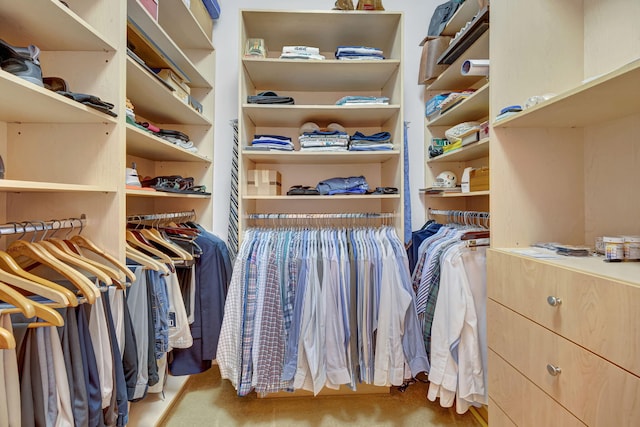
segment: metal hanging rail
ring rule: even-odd
[[[447,216],[447,222],[465,225],[469,225],[474,224],[486,227],[488,228],[491,213],[482,211],[449,210],[428,209],[428,217],[431,218],[434,216]]]
[[[79,218],[56,219],[44,221],[38,220],[18,221],[0,225],[0,235],[11,235],[18,234],[35,233],[49,231],[55,231],[63,229],[77,229],[82,230],[86,224],[87,219],[85,214],[82,214]]]
[[[189,219],[191,220],[195,220],[196,216],[195,210],[189,210],[191,211],[171,212],[161,213],[147,214],[131,215],[127,216],[127,222],[157,221],[162,220],[174,220],[178,219],[185,220]]]
[[[264,225],[280,226],[283,225],[306,226],[311,226],[340,225],[344,226],[365,224],[373,222],[387,224],[393,219],[398,217],[398,213],[270,213],[268,214],[249,214],[245,216],[246,219]]]

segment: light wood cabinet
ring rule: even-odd
[[[504,105],[523,104],[531,96],[547,94],[556,95],[512,117],[492,123],[491,152],[491,186],[492,249],[488,254],[489,344],[491,354],[513,367],[506,375],[490,366],[490,397],[516,425],[529,425],[525,416],[541,412],[540,399],[508,403],[504,378],[522,380],[537,388],[587,425],[635,425],[638,413],[640,371],[637,359],[640,300],[640,265],[631,262],[607,263],[596,257],[541,260],[519,255],[513,251],[539,241],[594,246],[596,236],[640,235],[638,187],[640,180],[640,152],[636,141],[640,104],[633,90],[640,82],[640,28],[634,24],[640,14],[640,4],[631,0],[605,2],[586,0],[528,2],[499,0],[491,3],[491,44],[492,84],[490,96],[490,115],[493,119]],[[552,377],[538,364],[558,364],[563,372]],[[554,307],[546,301],[549,296],[563,300]]]
[[[125,3],[100,1],[76,2],[70,9],[58,1],[23,2],[1,1],[0,6],[0,37],[10,44],[20,47],[35,45],[40,49],[40,60],[43,76],[64,78],[70,91],[91,94],[115,105],[115,118],[24,80],[4,71],[0,71],[0,151],[6,170],[4,179],[0,180],[0,222],[77,217],[84,213],[88,221],[83,233],[110,252],[123,259],[124,229],[124,156],[122,151],[124,136],[124,90],[123,75],[125,60],[123,55],[126,12]]]
[[[240,159],[239,164],[239,205],[240,239],[248,224],[246,215],[273,213],[335,213],[362,212],[395,214],[394,224],[401,236],[403,225],[403,122],[402,57],[403,38],[402,14],[397,12],[283,11],[241,10],[239,49],[243,49],[248,38],[263,38],[268,52],[267,58],[240,57],[239,124]],[[391,151],[367,152],[299,152],[298,138],[300,126],[309,120],[323,127],[333,122],[341,124],[351,136],[356,130],[366,134],[388,131],[395,148]],[[286,192],[293,185],[315,186],[323,179],[363,175],[372,189],[381,186],[398,188],[398,195],[287,196]],[[247,195],[247,171],[256,169],[276,170],[281,173],[282,194],[271,196]],[[296,148],[294,152],[265,152],[245,150],[256,134],[272,134],[290,137]],[[372,46],[383,50],[385,60],[345,61],[334,59],[336,48],[342,45]],[[297,60],[279,59],[283,46],[317,46],[326,60]],[[294,97],[295,105],[259,105],[247,103],[247,97],[264,91],[275,91],[278,95]],[[389,105],[336,105],[337,100],[348,95],[389,97]]]
[[[212,196],[185,195],[125,189],[125,167],[136,161],[140,173],[149,176],[177,174],[194,177],[197,184],[204,184],[211,190],[212,180],[214,96],[213,91],[215,52],[212,43],[182,0],[160,2],[159,21],[155,21],[137,0],[116,0],[68,1],[70,8],[58,0],[18,1],[1,0],[0,5],[0,38],[15,46],[23,47],[33,44],[39,48],[41,68],[45,77],[61,77],[68,83],[70,91],[94,95],[113,104],[118,117],[112,117],[0,70],[0,151],[6,170],[4,179],[0,179],[0,222],[59,219],[86,215],[86,225],[81,232],[107,252],[124,261],[126,215],[194,210],[199,222],[209,229],[212,225]],[[202,104],[204,113],[199,113],[179,100],[127,55],[126,28],[129,15],[189,77],[192,96]],[[136,113],[163,128],[176,129],[187,133],[198,148],[198,153],[191,153],[125,123],[125,97],[134,101]],[[152,396],[131,406],[131,424],[154,425],[184,384],[186,377],[169,377],[165,395],[156,399]]]
[[[490,86],[488,78],[480,76],[461,75],[462,64],[469,59],[489,59],[490,32],[487,30],[473,43],[440,75],[423,89],[425,102],[437,95],[474,88],[475,92],[461,103],[434,118],[425,118],[425,178],[424,187],[432,187],[437,176],[444,171],[455,172],[459,185],[462,179],[463,172],[466,167],[480,168],[489,166],[489,137],[455,150],[430,159],[428,149],[433,138],[443,138],[446,130],[463,122],[476,121],[483,122],[489,118],[489,104]],[[430,209],[445,210],[478,211],[489,212],[489,191],[475,191],[468,193],[456,193],[424,194],[427,214]],[[445,29],[442,34],[453,36],[479,13],[478,4],[474,0],[462,4]]]
[[[187,76],[191,94],[203,107],[202,114],[175,96],[164,85],[148,73],[143,67],[130,57],[126,57],[126,95],[133,103],[138,121],[147,120],[160,128],[178,130],[188,135],[198,151],[193,153],[143,131],[130,124],[126,124],[126,162],[128,167],[135,161],[140,176],[150,176],[179,175],[185,177],[193,177],[196,185],[205,185],[208,192],[212,192],[213,174],[213,140],[215,51],[213,45],[187,6],[182,1],[158,2],[158,18],[156,22],[138,0],[127,0],[127,18],[148,35],[153,41],[176,65]],[[193,210],[199,223],[209,228],[213,225],[212,195],[181,194],[127,189],[126,210],[129,215]]]

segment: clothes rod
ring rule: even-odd
[[[86,215],[82,214],[79,218],[56,219],[45,221],[38,220],[18,221],[0,225],[0,235],[7,235],[33,233],[48,231],[56,231],[62,229],[73,229],[78,228],[80,231],[86,224]]]
[[[195,219],[196,215],[195,210],[191,210],[189,211],[173,212],[146,214],[133,215],[127,216],[127,222],[153,221],[160,220],[172,219],[183,218],[188,218]]]
[[[476,211],[454,210],[445,210],[429,209],[429,215],[453,216],[461,216],[468,215],[485,218],[490,218],[490,212]]]
[[[244,217],[248,219],[267,219],[271,220],[284,219],[367,219],[390,218],[394,218],[398,215],[394,213],[337,213],[339,214],[321,213],[291,214],[285,213],[273,213],[271,214],[249,214]]]

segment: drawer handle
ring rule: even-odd
[[[547,370],[550,375],[553,376],[557,376],[562,372],[560,367],[555,366],[550,364],[547,365]]]
[[[562,303],[562,299],[554,296],[548,296],[547,299],[548,304],[551,306],[556,307],[561,305]]]

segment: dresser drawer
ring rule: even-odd
[[[636,426],[640,417],[640,378],[628,372],[503,306],[489,299],[487,306],[488,340],[491,350],[508,362],[517,370],[586,424],[593,426]],[[496,381],[496,374],[490,364],[489,368],[490,382],[490,394],[494,386],[501,390],[504,386]],[[562,371],[553,376],[548,370],[551,365],[558,368]]]
[[[584,424],[549,396],[542,391],[490,349],[488,356],[489,388],[489,426],[494,427],[510,427],[515,425],[522,427],[545,426],[584,427]]]
[[[489,424],[493,427],[517,427],[517,426],[500,407],[496,402],[489,398]]]
[[[487,256],[488,263],[487,276],[487,289],[488,297],[502,304],[613,362],[618,365],[640,376],[640,331],[640,287],[619,281],[605,279],[592,274],[584,273],[537,260],[497,251],[489,250]],[[548,297],[561,298],[561,305],[553,306],[547,302]]]

